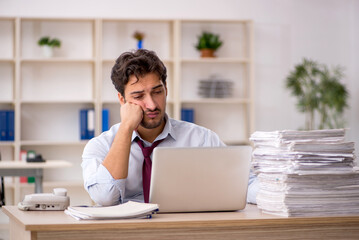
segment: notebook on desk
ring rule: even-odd
[[[154,149],[152,160],[152,167],[150,193],[149,199],[151,203],[155,203],[159,205],[159,212],[190,212],[213,211],[223,211],[240,210],[245,207],[252,150],[250,146],[235,146],[231,147],[201,148],[171,148],[159,147]]]

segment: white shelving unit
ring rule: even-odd
[[[168,70],[167,86],[169,91],[167,111],[172,118],[181,119],[181,108],[194,108],[196,123],[212,129],[228,144],[248,144],[248,137],[254,129],[253,92],[253,24],[251,20],[220,21],[167,19],[163,20],[145,19],[69,19],[29,18],[0,18],[0,109],[13,109],[15,113],[15,142],[0,142],[0,149],[4,161],[18,159],[20,150],[34,150],[39,153],[46,159],[60,159],[73,162],[73,168],[45,171],[44,188],[66,187],[76,196],[74,203],[83,203],[91,202],[82,186],[81,155],[86,142],[80,140],[79,119],[79,110],[83,108],[94,108],[96,117],[95,126],[95,135],[101,134],[101,113],[103,108],[110,109],[110,126],[120,121],[120,107],[115,90],[110,79],[111,69],[117,57],[123,52],[136,48],[136,41],[132,36],[136,30],[145,33],[144,47],[155,51],[164,62]],[[208,79],[212,74],[233,82],[233,96],[229,98],[202,98],[197,95],[199,80]],[[194,47],[198,36],[203,31],[211,31],[220,35],[224,43],[217,53],[217,57],[212,59],[200,58],[198,52]],[[31,184],[20,184],[17,178],[7,179],[6,197],[14,204],[22,199],[24,195],[32,191]],[[54,57],[44,58],[37,42],[43,36],[57,37],[62,41],[61,49],[56,49]]]

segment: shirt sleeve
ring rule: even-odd
[[[207,128],[207,133],[204,139],[204,143],[203,146],[214,147],[219,147],[226,146],[225,144],[219,137],[216,133],[208,129]]]
[[[107,154],[108,150],[105,144],[103,144],[96,139],[94,139],[89,141],[84,150],[82,157],[82,163],[81,165],[83,170],[84,186],[86,190],[89,194],[92,200],[97,204],[103,206],[107,206],[114,205],[122,203],[122,200],[125,193],[125,187],[126,179],[121,179],[117,180],[113,178],[109,172],[102,164],[102,162]]]

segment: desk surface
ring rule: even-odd
[[[40,168],[44,169],[49,168],[56,168],[71,167],[72,165],[71,163],[66,161],[60,160],[49,160],[45,162],[33,162],[27,163],[29,162],[15,161],[0,161],[0,169],[27,169]]]
[[[175,227],[183,227],[188,228],[202,226],[202,227],[221,226],[255,226],[294,225],[297,227],[311,225],[322,225],[351,224],[357,225],[359,231],[359,216],[317,217],[282,217],[262,213],[255,205],[248,204],[243,211],[227,212],[186,213],[160,214],[155,214],[152,219],[133,219],[111,220],[85,220],[79,221],[67,215],[62,211],[21,211],[15,206],[3,206],[3,212],[8,215],[11,219],[15,219],[17,223],[24,226],[25,230],[34,231],[42,231],[46,230],[50,231],[67,230],[97,230],[113,228],[120,229],[132,229],[162,227],[166,228]]]

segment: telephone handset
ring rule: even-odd
[[[23,201],[18,203],[18,208],[25,211],[30,210],[51,210],[64,210],[69,206],[70,202],[69,196],[67,196],[67,190],[64,188],[55,188],[54,190],[53,188],[53,193],[38,193],[26,195]]]

